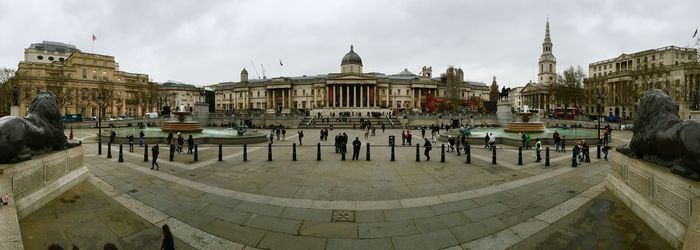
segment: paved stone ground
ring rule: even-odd
[[[445,163],[440,163],[439,144],[434,145],[431,162],[415,162],[415,147],[396,147],[396,162],[389,161],[390,149],[384,146],[388,134],[399,135],[400,130],[388,130],[386,135],[361,140],[372,145],[372,161],[366,161],[364,144],[359,161],[341,160],[331,147],[322,147],[322,161],[316,161],[316,146],[298,148],[298,161],[292,161],[290,145],[297,137],[274,143],[273,161],[268,162],[266,145],[251,145],[247,162],[242,161],[242,147],[228,147],[224,149],[224,162],[217,162],[218,147],[200,147],[200,162],[190,164],[191,156],[177,155],[174,162],[167,162],[167,154],[161,154],[160,171],[149,170],[150,164],[143,163],[143,148],[133,154],[125,153],[125,163],[116,163],[117,153],[112,160],[96,154],[96,146],[86,137],[95,131],[76,131],[76,137],[86,138],[86,164],[93,175],[91,182],[99,184],[98,188],[151,224],[176,223],[175,234],[189,245],[199,248],[214,248],[214,244],[236,248],[251,247],[277,249],[379,249],[504,248],[513,246],[517,248],[543,247],[568,248],[551,241],[558,230],[579,226],[573,223],[561,224],[581,212],[594,221],[606,221],[604,213],[585,214],[603,198],[595,198],[605,189],[599,184],[608,172],[608,164],[595,160],[578,168],[570,168],[570,154],[551,152],[551,166],[533,162],[532,156],[524,152],[524,166],[517,166],[517,150],[506,147],[498,150],[498,165],[492,165],[490,152],[475,145],[472,151],[472,164],[464,164],[466,156],[448,152]],[[659,238],[650,231],[629,227],[638,238],[655,242]],[[317,141],[317,130],[306,130],[304,143],[314,145]],[[620,241],[621,246],[664,246],[629,241]],[[619,211],[631,221],[635,221],[628,211]],[[348,132],[351,137],[362,136],[358,130]],[[577,238],[598,239],[596,233]],[[637,218],[633,225],[641,225]]]
[[[674,249],[657,234],[610,192],[606,191],[579,209],[536,234],[516,245],[511,249]]]
[[[162,238],[162,230],[140,217],[110,198],[86,180],[74,187],[40,209],[20,221],[23,241],[25,249],[45,249],[51,244],[59,244],[65,249],[71,249],[74,245],[81,249],[101,249],[106,243],[112,243],[120,249],[159,249]],[[176,238],[176,249],[193,249],[189,246]]]

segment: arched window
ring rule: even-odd
[[[551,64],[549,64],[549,72],[553,72],[553,65]]]

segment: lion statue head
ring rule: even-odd
[[[679,107],[668,94],[658,89],[653,89],[646,92],[640,99],[634,124],[634,133],[630,143],[629,148],[633,156],[668,167],[675,173],[694,180],[700,180],[700,123],[692,120],[683,121],[678,114]]]

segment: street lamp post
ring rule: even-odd
[[[101,92],[98,96],[98,155],[102,155],[101,131],[101,127],[102,117],[101,118],[102,110],[102,104],[103,102]]]
[[[598,123],[597,130],[597,159],[601,159],[600,155],[601,151],[601,143],[600,132],[601,126],[600,122],[601,110],[603,102],[603,97],[599,91],[596,98],[596,103],[597,111],[598,115],[597,116]]]

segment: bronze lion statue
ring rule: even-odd
[[[80,145],[80,142],[67,139],[63,132],[62,118],[58,104],[55,95],[48,91],[41,91],[33,100],[28,111],[28,115],[24,118],[12,116],[7,116],[0,118],[0,153],[0,163],[9,163],[22,161],[31,159],[32,156],[56,150],[60,150],[75,146]]]
[[[671,97],[661,90],[653,89],[646,92],[640,99],[634,124],[634,133],[629,146],[630,155],[671,168],[674,173],[696,181],[700,180],[700,123],[693,120],[682,121],[678,114],[678,105],[674,103]]]

